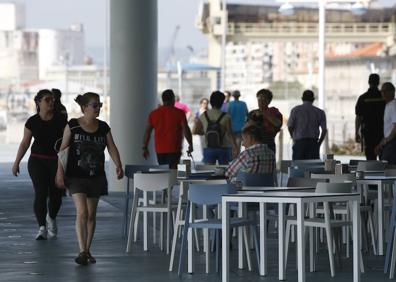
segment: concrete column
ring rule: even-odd
[[[155,108],[157,101],[157,48],[158,44],[157,33],[157,0],[111,0],[110,9],[110,124],[115,142],[120,152],[123,165],[145,163],[142,154],[142,144],[144,129],[147,119],[148,113]],[[109,178],[109,190],[116,191],[125,190],[125,181],[116,181],[114,164],[110,161]],[[146,163],[154,162],[155,151],[151,148],[151,160]]]

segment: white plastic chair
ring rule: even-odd
[[[324,210],[324,218],[314,217],[305,219],[304,222],[305,227],[309,227],[324,228],[326,232],[326,237],[330,266],[331,276],[335,277],[335,272],[333,250],[333,237],[332,228],[337,227],[347,226],[351,226],[353,224],[349,219],[345,220],[341,220],[335,219],[330,216],[331,211],[329,202],[323,202]],[[318,193],[351,193],[352,189],[352,183],[322,183],[317,184],[315,192]],[[295,218],[288,218],[286,222],[285,259],[285,266],[287,265],[288,245],[289,245],[290,231],[292,225],[297,225],[297,222]],[[363,263],[361,257],[361,268],[363,273]]]
[[[130,253],[132,241],[132,237],[134,233],[136,214],[138,211],[143,213],[143,244],[144,251],[147,251],[148,231],[148,226],[147,217],[149,212],[156,213],[154,212],[166,213],[166,252],[169,253],[170,238],[171,206],[171,190],[175,172],[171,170],[170,172],[142,173],[134,173],[134,194],[130,220],[126,251]],[[164,200],[164,203],[158,203],[150,204],[148,200],[148,192],[162,192],[167,194]],[[143,206],[138,206],[139,191],[143,191]],[[161,229],[160,236],[160,247],[163,251],[163,233]]]

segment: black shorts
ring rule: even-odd
[[[181,156],[181,153],[164,153],[158,154],[157,152],[157,158],[159,165],[169,165],[169,168],[173,169],[177,169],[177,164],[179,164]]]
[[[98,198],[104,195],[108,195],[108,183],[105,175],[100,177],[88,178],[75,178],[71,177],[67,178],[65,184],[68,190],[71,195],[78,193],[86,194],[87,198]]]

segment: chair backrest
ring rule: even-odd
[[[356,180],[356,174],[343,174],[339,175],[331,174],[320,174],[312,173],[311,176],[312,179],[326,179],[331,183],[341,183],[347,181],[355,182]]]
[[[339,183],[328,183],[320,182],[319,184],[318,182],[315,191],[317,193],[351,193],[352,191],[352,184],[351,182]]]
[[[133,179],[135,173],[140,171],[141,172],[146,172],[151,170],[149,169],[169,169],[169,166],[167,165],[140,165],[128,164],[130,165],[125,165],[125,168],[124,173],[127,178],[129,178]]]
[[[189,187],[188,198],[192,203],[200,205],[210,205],[217,204],[221,203],[221,199],[222,195],[231,194],[236,193],[236,189],[235,185],[231,184],[191,184]]]
[[[253,173],[243,172],[239,171],[236,177],[237,180],[242,182],[244,186],[251,186],[255,187],[259,186],[274,187],[274,174],[272,173]]]
[[[148,192],[157,191],[159,191],[170,188],[173,185],[171,177],[172,177],[172,172],[156,172],[154,173],[135,173],[134,176],[134,187],[140,190]]]
[[[363,161],[359,162],[356,170],[359,171],[384,171],[386,168],[386,163],[379,161]]]
[[[323,182],[327,182],[327,180],[325,179],[315,179],[299,177],[291,177],[288,179],[287,186],[288,187],[316,187],[317,185],[317,183]]]
[[[386,169],[384,173],[385,176],[396,176],[396,169]]]
[[[324,170],[324,166],[318,165],[320,166],[297,167],[299,166],[297,166],[289,167],[288,176],[291,177],[307,177],[309,178],[311,173],[318,173],[325,172]]]

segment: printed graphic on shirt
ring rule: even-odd
[[[90,176],[93,176],[104,170],[102,159],[104,149],[106,146],[106,141],[105,137],[95,136],[91,136],[83,134],[74,134],[74,141],[76,150],[77,164],[80,168]]]

